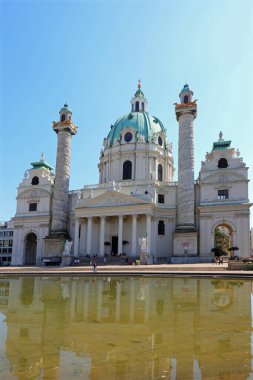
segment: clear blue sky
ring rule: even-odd
[[[98,182],[97,164],[104,137],[108,134],[110,127],[120,115],[128,113],[130,109],[130,99],[136,89],[137,81],[141,77],[144,92],[149,102],[149,112],[159,118],[167,129],[168,139],[172,142],[176,169],[177,160],[178,126],[175,118],[173,103],[178,101],[178,93],[187,81],[198,100],[198,116],[195,123],[195,178],[198,174],[201,161],[217,139],[219,131],[223,131],[225,139],[232,139],[232,147],[239,148],[249,169],[249,176],[253,179],[253,106],[252,102],[253,74],[253,0],[130,1],[1,1],[1,171],[0,220],[7,220],[15,214],[16,190],[31,162],[39,159],[41,152],[45,153],[47,162],[55,166],[56,144],[56,135],[51,128],[51,121],[58,120],[60,107],[67,101],[73,112],[73,119],[79,127],[78,133],[72,140],[71,178],[70,189],[80,188],[85,184],[93,184]],[[250,182],[250,197],[253,201],[253,187]]]

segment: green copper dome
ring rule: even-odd
[[[146,112],[131,112],[130,114],[121,116],[115,123],[112,127],[107,137],[110,147],[117,141],[121,142],[122,132],[125,130],[131,129],[136,131],[135,142],[139,136],[143,136],[145,142],[150,142],[154,141],[155,134],[160,132],[165,135],[166,131],[163,125],[160,120]]]

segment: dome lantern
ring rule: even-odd
[[[147,104],[148,104],[147,100],[144,95],[144,94],[141,89],[142,84],[140,78],[138,81],[138,88],[134,96],[131,100],[132,109],[132,112],[146,112],[147,110]]]
[[[192,98],[193,94],[192,89],[191,91],[188,84],[185,84],[179,95],[181,103],[185,103],[185,104],[189,102],[192,102]]]
[[[71,120],[72,112],[69,107],[67,103],[66,102],[59,112],[60,116],[60,121],[62,122],[66,120]]]

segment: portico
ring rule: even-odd
[[[143,237],[147,237],[148,248],[150,252],[152,245],[151,229],[152,225],[151,220],[153,212],[151,203],[136,198],[128,195],[120,194],[116,191],[107,191],[100,196],[85,201],[81,200],[75,210],[74,255],[80,255],[89,256],[97,255],[101,257],[105,255],[105,243],[110,247],[109,254],[116,255],[126,254],[129,256],[137,256],[139,252],[138,238]],[[82,244],[80,239],[82,234]],[[115,249],[115,240],[117,244]]]
[[[75,219],[74,250],[74,256],[85,255],[97,255],[101,257],[105,256],[105,243],[110,243],[110,253],[113,255],[118,255],[127,254],[124,251],[124,245],[128,245],[127,251],[129,252],[128,256],[137,256],[139,253],[138,239],[141,237],[147,237],[147,241],[149,252],[151,251],[152,238],[151,235],[151,214],[128,214],[115,216],[104,215],[100,217],[81,217]],[[117,237],[117,251],[113,252],[112,249],[112,238],[114,238]],[[80,235],[79,231],[83,231],[84,235],[84,245],[80,247]]]

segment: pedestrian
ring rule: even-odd
[[[93,262],[93,272],[96,272],[96,269],[97,265],[95,259]]]

